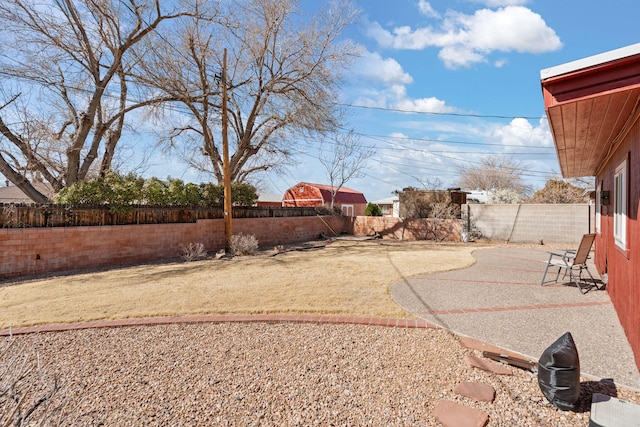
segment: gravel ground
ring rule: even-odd
[[[0,338],[0,353],[13,340],[13,346],[0,359],[0,386],[10,378],[5,369],[15,355],[30,355],[29,363],[37,366],[17,388],[24,390],[27,384],[34,385],[30,399],[40,396],[56,375],[61,386],[47,410],[53,412],[62,404],[63,425],[146,426],[296,426],[300,425],[373,426],[423,426],[440,425],[431,414],[438,400],[448,399],[489,412],[491,426],[586,426],[590,412],[562,412],[551,406],[541,394],[535,375],[515,368],[513,376],[498,376],[467,366],[463,359],[470,351],[459,345],[456,337],[440,329],[403,329],[355,325],[230,323],[222,324],[169,325],[95,329]],[[496,401],[482,404],[454,394],[453,388],[462,381],[483,382],[496,388]],[[595,390],[640,404],[640,394],[607,384],[583,381],[582,393],[585,403]],[[0,422],[3,401],[0,392]]]

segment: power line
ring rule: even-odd
[[[462,163],[481,166],[483,165],[483,161],[475,161],[467,158],[463,159],[438,153],[433,153],[425,149],[416,149],[412,147],[407,149],[413,153],[417,152],[421,153],[432,154],[436,157],[444,159],[452,166],[447,167],[444,163],[430,162],[423,160],[416,160],[420,165],[414,165],[406,163],[407,157],[386,154],[383,159],[376,159],[376,161],[394,170],[412,178],[420,180],[417,177],[407,172],[406,168],[420,169],[426,172],[447,174],[452,175],[458,174],[451,169],[457,167],[454,165]],[[524,177],[539,178],[549,176],[549,171],[529,170],[523,170],[518,173]],[[291,151],[295,153],[315,160],[319,160],[319,156],[308,153],[308,152],[293,148]],[[406,161],[404,162],[394,162],[387,160],[390,157]],[[425,168],[424,164],[434,165],[439,167]]]
[[[459,141],[451,140],[442,140],[427,138],[420,138],[401,136],[394,136],[369,134],[354,132],[357,135],[383,141],[389,139],[396,139],[421,142],[430,142],[448,144],[470,145],[479,146],[492,146],[507,147],[528,148],[552,150],[552,147],[547,147],[536,145],[505,144],[500,143],[480,142]]]
[[[416,110],[409,110],[385,107],[379,107],[353,104],[335,103],[335,105],[351,108],[355,108],[391,112],[396,112],[401,113],[446,116],[467,117],[484,118],[507,119],[515,119],[522,118],[528,120],[539,120],[542,116],[535,117],[529,116],[518,116],[496,115],[469,113],[441,112],[431,112]]]

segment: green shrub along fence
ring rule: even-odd
[[[223,208],[203,207],[150,206],[132,206],[125,209],[114,210],[107,206],[86,206],[46,205],[40,206],[28,205],[0,204],[0,228],[58,227],[118,225],[143,224],[194,223],[200,219],[219,219],[224,218]],[[233,207],[233,218],[257,218],[290,217],[325,215],[331,212],[324,208],[302,207]]]

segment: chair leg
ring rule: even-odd
[[[585,270],[588,275],[591,282],[595,288],[599,290],[597,283],[590,272],[586,265],[580,265],[579,268],[578,276],[577,279],[572,269],[571,272],[572,280],[576,285],[581,293],[584,294],[588,291],[580,285],[582,283],[583,279],[582,275]]]
[[[600,288],[590,272],[587,266],[585,265],[583,268],[584,268],[589,276],[590,279],[596,289],[600,290]],[[581,270],[581,275],[582,273],[582,269]]]
[[[573,271],[573,269],[570,270],[571,282],[576,284],[577,287],[581,294],[585,294],[587,290],[584,290],[580,284],[582,280],[582,267],[580,267],[577,279]]]
[[[560,272],[561,272],[563,267],[558,267],[558,271],[555,279],[555,282],[558,283]],[[567,272],[565,268],[565,273],[563,277],[563,278],[566,277]]]
[[[545,269],[545,271],[543,277],[541,281],[541,286],[544,285],[546,276],[548,272],[550,265],[549,263],[548,263]]]

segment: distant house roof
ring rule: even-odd
[[[282,200],[282,195],[276,194],[265,193],[261,193],[259,194],[258,195],[258,202],[275,203],[280,203]]]
[[[15,185],[8,183],[5,187],[0,187],[0,203],[14,203],[19,204],[21,203],[26,204],[35,203],[27,196]],[[35,182],[31,184],[35,187],[34,188],[48,197],[53,197],[53,189],[49,184],[41,182]]]
[[[331,203],[331,192],[334,187],[327,185],[304,182],[300,182],[287,190],[283,199],[283,203],[298,203],[298,201],[307,200],[308,202],[312,198],[318,202]],[[346,187],[341,187],[335,195],[334,202],[340,204],[366,204],[367,202],[363,193]],[[311,189],[311,193],[303,192],[305,188]]]
[[[374,201],[370,202],[377,205],[393,205],[394,202],[398,202],[400,198],[396,195],[397,196],[392,196]]]
[[[486,190],[473,190],[471,191],[467,191],[467,201],[470,202],[483,203],[487,203],[489,199],[491,192]]]
[[[337,192],[335,196],[334,201],[338,203],[354,204],[359,203],[367,203],[366,199],[363,193],[346,187],[341,187]],[[331,202],[331,192],[335,187],[320,184],[308,183],[300,183],[300,184],[311,186],[317,188],[320,192],[325,202]]]

